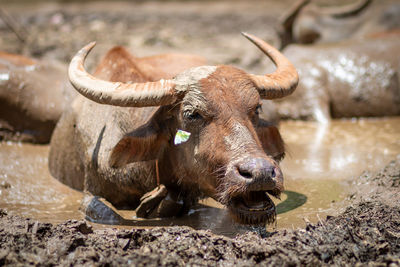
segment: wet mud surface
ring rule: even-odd
[[[280,265],[319,265],[323,264],[352,265],[362,263],[400,264],[400,167],[399,118],[353,121],[335,121],[326,129],[321,129],[319,124],[310,122],[285,122],[280,126],[290,152],[282,167],[286,175],[285,185],[287,190],[278,206],[277,228],[251,228],[234,224],[220,204],[205,200],[187,216],[182,218],[142,221],[130,226],[110,226],[88,223],[78,210],[82,194],[61,184],[50,176],[46,167],[48,147],[25,144],[2,143],[0,147],[1,170],[0,179],[1,198],[0,203],[0,265],[54,265],[111,265],[128,264],[157,266],[174,265],[219,265],[252,266],[257,263],[263,265],[271,264]],[[132,218],[132,211],[120,211],[125,218]],[[312,137],[313,142],[300,141],[304,135]],[[390,160],[398,158],[379,172]],[[360,176],[361,170],[367,170]]]
[[[0,214],[0,265],[86,265],[107,266],[111,265],[162,266],[205,265],[238,266],[269,265],[316,265],[333,264],[337,265],[374,264],[396,266],[400,264],[400,157],[375,174],[365,174],[354,181],[360,186],[368,185],[369,191],[368,199],[356,192],[352,196],[352,202],[339,216],[330,216],[316,224],[308,223],[304,229],[273,231],[275,232],[253,231],[230,238],[213,234],[209,231],[196,231],[188,227],[158,227],[150,229],[116,229],[110,228],[95,230],[84,221],[69,220],[57,225],[43,223],[13,215],[9,215],[3,210]],[[390,196],[390,201],[382,196]]]
[[[281,123],[280,130],[286,144],[288,154],[281,164],[285,179],[285,190],[280,200],[274,199],[277,209],[277,220],[276,225],[269,226],[269,229],[294,229],[305,226],[305,221],[316,222],[321,218],[337,214],[347,206],[347,202],[343,201],[349,192],[347,181],[355,179],[365,170],[372,172],[379,170],[400,153],[400,118],[394,118],[333,121],[330,125],[323,125],[313,122],[303,122],[289,121]],[[78,210],[83,194],[64,185],[50,175],[47,167],[48,161],[49,146],[35,145],[22,143],[2,142],[0,146],[0,207],[11,214],[18,215],[49,223],[57,224],[69,219],[84,219],[83,214]],[[169,219],[137,220],[133,210],[118,210],[130,226],[125,226],[139,228],[161,226],[188,226],[197,230],[208,229],[216,234],[232,237],[239,233],[246,233],[249,229],[234,223],[222,205],[209,198],[203,200],[186,215],[182,217]],[[103,228],[103,226],[96,224],[94,228]]]

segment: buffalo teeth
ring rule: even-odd
[[[263,208],[253,209],[249,209],[249,211],[265,211],[271,208],[272,207],[265,207]]]

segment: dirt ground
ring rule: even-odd
[[[274,232],[250,231],[233,239],[213,234],[208,231],[196,231],[188,227],[161,227],[149,229],[120,229],[110,228],[95,230],[84,221],[76,221],[70,220],[58,225],[53,225],[11,215],[7,215],[4,211],[0,211],[0,265],[73,266],[77,265],[104,266],[129,265],[142,266],[181,266],[185,265],[206,266],[240,266],[269,265],[282,266],[305,265],[339,265],[400,266],[400,157],[375,174],[366,173],[351,183],[356,189],[350,197],[352,201],[343,213],[337,216],[330,216],[316,224],[308,223],[305,229],[289,230],[282,230]]]
[[[24,41],[19,38],[0,18],[0,49],[8,52],[19,53],[37,58],[54,59],[67,63],[76,52],[86,44],[92,41],[97,41],[97,46],[91,54],[88,63],[89,68],[103,56],[108,49],[115,45],[127,46],[134,55],[143,56],[169,52],[177,52],[197,54],[204,56],[212,63],[225,63],[238,65],[244,68],[264,72],[260,67],[262,62],[266,65],[272,63],[260,56],[260,52],[239,33],[245,31],[252,33],[277,45],[278,40],[273,28],[284,8],[293,1],[288,0],[280,1],[251,1],[251,2],[241,1],[235,1],[233,5],[228,1],[209,1],[201,2],[193,1],[181,2],[177,1],[145,2],[141,1],[108,3],[103,1],[97,2],[89,1],[83,4],[71,3],[61,3],[29,1],[22,5],[15,2],[3,5],[4,10],[13,18],[15,28]]]
[[[67,221],[57,226],[15,216],[0,210],[0,265],[11,265],[15,266],[38,265],[42,266],[63,265],[113,266],[117,265],[156,266],[194,265],[199,266],[255,266],[253,264],[286,266],[291,265],[345,265],[400,266],[400,157],[378,173],[366,173],[351,183],[354,192],[350,197],[352,202],[342,214],[321,220],[318,224],[309,224],[304,229],[284,230],[268,233],[256,230],[231,238],[215,235],[208,231],[196,231],[188,227],[164,227],[148,229],[133,229],[127,230],[108,228],[96,231],[84,221]],[[134,54],[142,56],[167,52],[178,52],[194,53],[205,56],[213,63],[224,63],[233,64],[256,73],[262,73],[269,62],[259,55],[259,51],[240,36],[240,31],[248,31],[276,45],[277,41],[273,28],[277,18],[292,1],[253,1],[217,2],[207,1],[207,5],[196,2],[143,2],[132,3],[124,2],[111,5],[104,2],[88,3],[84,5],[28,2],[23,5],[14,2],[3,6],[17,21],[18,31],[23,37],[24,43],[0,20],[0,50],[60,61],[67,64],[74,53],[88,42],[95,40],[99,43],[89,59],[89,66],[93,66],[109,47],[117,44],[127,46]]]
[[[242,31],[252,33],[276,46],[281,43],[274,28],[278,25],[278,19],[297,1],[293,0],[258,0],[246,1],[242,0],[198,1],[80,1],[0,0],[3,12],[6,12],[11,19],[14,31],[6,24],[4,19],[0,19],[0,50],[32,56],[36,58],[55,59],[67,63],[80,48],[92,41],[97,41],[97,45],[87,61],[90,68],[114,45],[125,45],[134,55],[144,56],[170,52],[177,52],[197,54],[206,57],[211,64],[231,64],[242,68],[249,72],[264,73],[267,68],[271,68],[272,63],[264,57],[258,49],[241,35]],[[331,0],[314,0],[320,5],[333,5]],[[337,0],[334,4],[344,4],[353,2],[353,0]],[[397,0],[379,0],[384,5]]]

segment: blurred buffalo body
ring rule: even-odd
[[[332,118],[378,116],[400,115],[400,32],[379,33],[372,37],[345,41],[333,44],[319,44],[310,46],[304,45],[291,45],[286,48],[284,53],[295,66],[299,72],[300,82],[297,90],[290,96],[282,100],[275,100],[278,115],[282,118],[317,120],[325,122]]]
[[[357,0],[350,4],[337,6],[322,7],[310,0],[301,0],[296,2],[288,12],[281,19],[277,30],[281,40],[281,49],[291,43],[300,43],[304,44],[319,43],[332,43],[348,39],[358,38],[367,36],[372,33],[395,30],[400,28],[400,2],[390,1]]]
[[[48,143],[54,128],[63,111],[70,103],[76,94],[68,80],[65,66],[55,62],[49,62],[39,61],[19,55],[11,54],[0,52],[0,140],[5,140],[24,141],[36,143]]]

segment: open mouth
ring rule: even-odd
[[[227,206],[232,216],[240,223],[253,225],[271,223],[275,221],[276,217],[276,209],[274,204],[271,199],[265,191],[253,191],[246,194],[233,197],[230,202]],[[267,192],[275,196],[278,195],[274,192]]]

